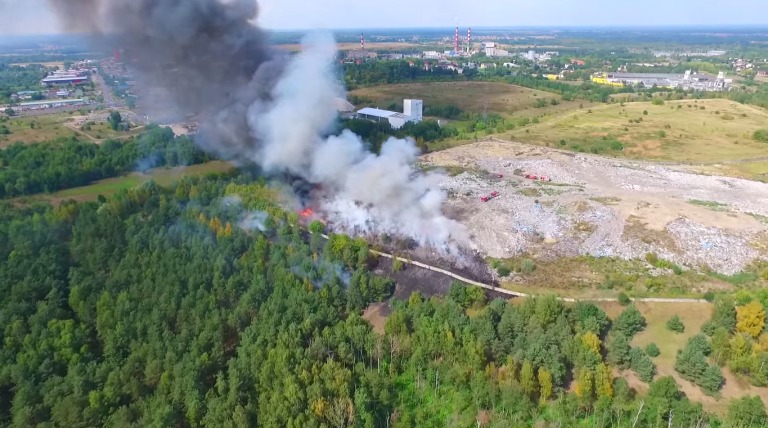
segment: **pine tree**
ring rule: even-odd
[[[666,326],[669,330],[675,332],[679,333],[683,333],[685,329],[685,327],[682,321],[678,315],[674,315],[672,318],[667,321]]]
[[[644,318],[634,305],[631,305],[623,311],[615,321],[613,329],[624,334],[627,338],[631,338],[638,332],[643,330],[646,326],[646,322]]]
[[[716,300],[715,299],[712,320],[716,327],[720,327],[724,328],[729,332],[733,332],[736,327],[736,311],[733,299],[729,296],[722,296]]]
[[[629,363],[629,357],[630,347],[628,339],[624,334],[618,332],[610,335],[607,344],[607,358],[610,363],[620,368],[626,368]]]

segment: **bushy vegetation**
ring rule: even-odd
[[[375,61],[358,64],[344,64],[344,79],[347,89],[351,90],[359,87],[415,81],[434,81],[457,80],[466,80],[466,76],[461,76],[457,72],[433,67],[427,70],[422,60],[413,60],[413,67],[408,60],[392,60],[390,61]]]
[[[656,344],[655,343],[651,343],[646,346],[645,351],[647,355],[654,358],[659,356],[660,354],[660,350]]]
[[[10,103],[12,94],[20,91],[35,90],[40,90],[40,82],[47,74],[47,69],[40,65],[31,65],[24,67],[11,65],[0,63],[0,105]],[[36,99],[42,99],[41,95]]]
[[[756,131],[755,131],[753,135],[754,140],[764,143],[768,143],[768,129],[761,129]]]
[[[677,355],[675,366],[675,370],[685,379],[695,383],[708,395],[717,395],[720,388],[724,381],[720,368],[718,366],[708,364],[707,360],[707,356],[711,353],[712,349],[707,339],[704,335],[697,335],[689,339],[685,347]]]
[[[623,306],[627,306],[631,304],[631,300],[626,293],[622,292],[620,292],[618,296],[618,300],[619,304]]]
[[[157,166],[171,166],[197,164],[210,160],[209,156],[198,150],[192,141],[185,137],[176,138],[169,128],[152,127],[146,132],[130,142],[108,141],[99,145],[89,142],[81,142],[74,138],[63,138],[51,143],[26,144],[16,143],[0,151],[0,198],[47,192],[84,185],[97,180],[116,176],[135,170],[144,170]]]
[[[625,147],[623,143],[614,137],[603,136],[598,139],[576,143],[572,143],[570,146],[571,149],[578,152],[587,153],[599,154],[623,151]]]
[[[499,300],[486,304],[482,290],[454,283],[445,299],[424,299],[416,293],[407,301],[392,301],[393,311],[380,335],[358,314],[368,303],[389,297],[394,283],[371,273],[372,260],[365,241],[335,234],[326,242],[319,234],[305,235],[296,224],[297,216],[276,208],[269,189],[245,176],[184,179],[169,190],[149,183],[98,202],[13,207],[8,203],[0,213],[0,296],[0,340],[0,424],[19,426],[223,426],[430,426],[461,425],[528,426],[558,422],[565,426],[611,420],[616,427],[665,425],[671,415],[684,426],[716,419],[682,396],[671,377],[652,382],[647,396],[637,398],[624,381],[614,380],[603,356],[602,338],[609,334],[609,319],[596,305],[580,302],[568,307],[553,297],[530,298],[516,305]],[[269,213],[264,232],[244,231],[235,226],[243,210]],[[627,360],[642,374],[647,363],[626,345]],[[242,208],[219,202],[236,194],[242,201]],[[576,383],[573,394],[567,391],[572,375]]]
[[[458,135],[458,131],[452,127],[441,127],[436,121],[426,120],[419,123],[408,123],[399,129],[393,129],[388,122],[374,122],[362,119],[349,119],[341,122],[340,129],[348,129],[358,135],[366,142],[370,145],[370,150],[376,153],[380,151],[382,144],[390,137],[405,138],[409,137],[415,139],[417,144],[420,148],[425,153],[429,150],[426,144],[432,142],[439,141]]]
[[[685,330],[685,326],[682,321],[678,315],[674,315],[672,318],[667,321],[666,326],[668,330],[678,333],[683,333]]]
[[[645,319],[639,311],[634,305],[630,305],[623,311],[615,321],[612,330],[621,333],[628,338],[632,338],[637,333],[643,330],[646,325]]]

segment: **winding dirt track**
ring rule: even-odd
[[[395,257],[401,262],[432,271],[437,272],[463,282],[480,287],[493,292],[513,297],[535,297],[535,295],[531,295],[502,288],[472,280],[461,276],[447,270],[416,261],[409,260],[401,257]],[[705,299],[674,298],[637,298],[632,300],[637,302],[658,303],[708,303]],[[586,299],[564,298],[557,298],[566,302],[589,301],[614,302],[619,300],[616,298],[598,298]],[[395,258],[393,255],[373,250],[369,252],[374,255],[391,259]],[[328,237],[323,235],[327,239]]]

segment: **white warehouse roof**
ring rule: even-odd
[[[388,118],[392,117],[396,115],[402,115],[402,113],[384,110],[376,108],[371,108],[367,107],[362,109],[357,112],[359,114],[368,116],[384,118]]]

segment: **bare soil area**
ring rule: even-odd
[[[426,155],[421,159],[427,166],[449,166],[466,171],[445,179],[441,185],[448,193],[447,212],[468,226],[479,252],[490,257],[507,258],[525,254],[544,260],[585,255],[631,259],[643,258],[647,253],[656,253],[659,257],[690,268],[706,268],[725,274],[736,274],[754,261],[768,259],[768,251],[763,244],[768,228],[762,218],[768,218],[768,184],[741,179],[695,173],[688,167],[608,158],[497,140],[489,140]],[[501,196],[486,202],[479,199],[495,191]],[[525,174],[545,176],[547,181],[525,179]]]

